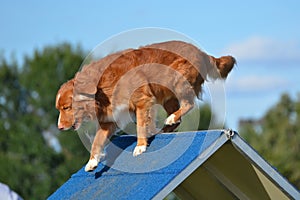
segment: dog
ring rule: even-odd
[[[224,56],[217,58],[207,54],[192,44],[181,41],[168,41],[145,46],[135,49],[129,49],[108,55],[99,60],[87,65],[83,67],[81,71],[77,72],[74,78],[63,84],[58,91],[56,98],[56,107],[59,111],[58,124],[58,129],[63,130],[73,129],[78,130],[84,121],[93,120],[97,120],[99,124],[91,149],[90,158],[85,168],[85,171],[93,171],[97,166],[100,161],[104,147],[108,143],[109,139],[118,128],[123,128],[130,120],[132,115],[136,116],[137,136],[137,144],[133,152],[133,156],[137,156],[145,152],[148,144],[148,138],[157,133],[155,122],[156,113],[154,105],[158,104],[162,105],[168,115],[161,132],[172,132],[180,123],[181,117],[193,108],[194,104],[194,100],[201,92],[202,83],[207,80],[225,79],[236,63],[235,57],[229,56]]]

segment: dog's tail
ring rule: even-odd
[[[225,79],[228,75],[229,73],[233,68],[236,63],[236,59],[232,56],[228,55],[229,56],[223,56],[219,58],[216,58],[212,56],[209,56],[211,61],[216,67],[218,71],[221,78]]]

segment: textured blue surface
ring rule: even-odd
[[[106,158],[99,165],[97,169],[93,172],[85,172],[84,167],[76,173],[63,185],[54,193],[48,199],[110,199],[150,199],[166,186],[196,158],[219,138],[223,131],[200,131],[198,132],[192,132],[172,134],[164,134],[156,135],[151,142],[146,152],[138,157],[133,157],[132,153],[136,143],[136,137],[132,136],[122,136],[114,139],[106,148]]]

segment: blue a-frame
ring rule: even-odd
[[[97,169],[93,172],[85,172],[83,167],[76,173],[63,185],[54,193],[49,198],[50,200],[65,199],[114,199],[112,200],[121,199],[162,199],[172,192],[181,199],[300,199],[299,191],[295,188],[271,166],[235,132],[224,130],[212,130],[210,131],[205,131],[165,134],[156,135],[152,140],[146,152],[138,157],[133,157],[132,152],[136,144],[136,138],[133,136],[121,136],[114,139],[106,148],[106,159],[100,163]]]

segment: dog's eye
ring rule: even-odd
[[[69,106],[65,106],[64,105],[63,110],[70,110],[72,108]]]

